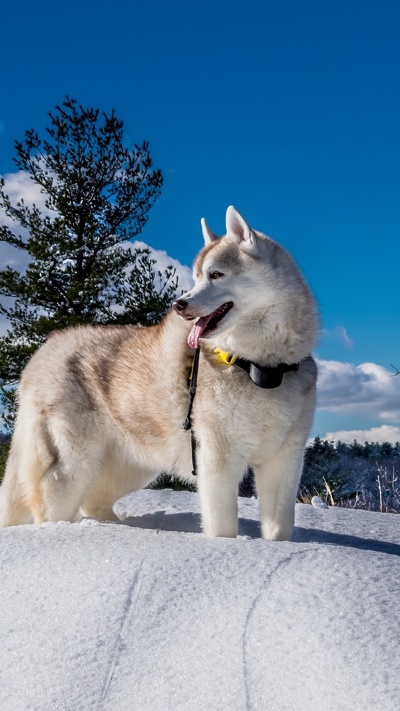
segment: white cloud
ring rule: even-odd
[[[23,200],[26,205],[31,206],[35,204],[40,210],[46,214],[55,214],[45,208],[45,202],[46,196],[41,192],[41,188],[32,180],[27,172],[23,171],[4,175],[4,191],[10,198],[12,205],[16,205],[19,201]],[[1,268],[9,266],[21,272],[25,269],[28,263],[28,257],[26,252],[18,249],[4,242],[0,242],[0,262]],[[7,225],[14,234],[26,238],[28,234],[27,230],[19,226],[19,224],[10,217],[6,215],[4,209],[0,207],[0,225]]]
[[[48,210],[45,205],[46,194],[42,192],[42,188],[33,180],[27,172],[21,170],[15,173],[4,174],[4,191],[9,197],[13,205],[23,199],[28,206],[36,205],[43,213],[50,215],[54,215],[54,211]],[[15,225],[12,219],[5,215],[4,211],[0,207],[0,218],[1,224],[8,224],[12,229]]]
[[[178,291],[189,291],[193,286],[192,270],[188,266],[184,265],[178,260],[169,256],[165,250],[157,250],[143,242],[139,241],[136,241],[131,244],[133,248],[149,248],[151,252],[152,257],[157,261],[156,268],[162,272],[169,266],[175,267],[178,278]]]
[[[23,171],[17,172],[4,175],[4,191],[9,197],[13,206],[22,199],[26,205],[31,206],[35,204],[43,213],[52,214],[45,206],[46,195],[41,192],[41,188],[32,180],[27,172]],[[0,242],[0,269],[4,269],[7,265],[22,273],[25,269],[29,261],[28,254],[24,251],[16,248],[4,242]],[[5,213],[4,209],[0,207],[0,225],[7,225],[15,235],[20,235],[23,239],[27,237],[28,233],[26,229],[22,228]],[[0,315],[0,336],[4,336],[7,331],[8,323],[4,316]],[[13,299],[1,297],[1,303],[7,307],[12,304]]]
[[[45,210],[45,197],[40,186],[30,177],[30,174],[25,171],[20,170],[15,173],[4,174],[5,190],[14,205],[19,200],[23,198],[26,203],[30,205],[35,204],[39,207]]]
[[[383,425],[379,427],[373,427],[367,430],[344,430],[332,432],[327,432],[321,439],[340,441],[349,444],[356,440],[361,443],[367,442],[376,442],[380,443],[387,442],[394,444],[400,441],[400,427],[388,425]]]
[[[342,415],[356,415],[376,420],[400,422],[400,377],[393,377],[393,373],[382,366],[374,363],[364,363],[357,365],[336,361],[318,360],[319,373],[318,382],[318,408]]]

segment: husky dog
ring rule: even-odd
[[[311,352],[318,332],[318,319],[313,295],[289,253],[272,239],[252,229],[232,205],[226,215],[226,236],[219,239],[202,219],[203,234],[206,244],[194,262],[195,287],[178,299],[160,325],[145,328],[132,326],[81,326],[54,333],[32,358],[23,372],[19,392],[19,410],[4,481],[0,490],[0,526],[63,520],[74,521],[79,513],[104,520],[118,520],[111,509],[119,498],[150,483],[162,470],[198,483],[204,532],[210,536],[236,537],[238,483],[249,466],[255,471],[263,537],[273,540],[289,540],[293,531],[295,498],[301,471],[305,443],[313,419],[317,371]],[[200,348],[197,388],[191,418],[196,441],[197,479],[192,477],[191,435],[182,428],[188,405],[188,378],[194,350]]]

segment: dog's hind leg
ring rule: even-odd
[[[44,417],[37,417],[28,422],[23,430],[24,438],[23,445],[18,444],[18,469],[16,473],[19,489],[22,494],[25,507],[29,510],[36,524],[51,521],[74,521],[88,487],[98,471],[101,457],[101,450],[90,442],[90,428],[78,439],[75,432],[69,430],[67,424],[59,420],[55,422]]]
[[[37,446],[38,438],[38,421],[32,408],[21,405],[16,421],[4,477],[0,491],[0,527],[11,526],[29,523],[32,518],[33,512],[32,504],[37,500],[37,484],[42,472],[42,467]]]
[[[34,523],[41,523],[45,521],[75,521],[81,505],[94,481],[98,478],[103,456],[103,451],[96,439],[81,438],[79,446],[64,435],[58,442],[56,438],[53,442],[53,449],[54,459],[45,471],[38,485],[39,493],[39,504],[34,511]]]
[[[81,513],[84,517],[95,518],[102,521],[119,522],[120,520],[113,511],[113,505],[120,497],[111,491],[111,487],[108,487],[107,484],[102,477],[96,481],[94,485],[87,493],[80,507]]]
[[[28,523],[31,519],[31,511],[26,499],[24,486],[22,486],[18,476],[19,468],[19,453],[15,442],[14,442],[9,455],[2,485],[0,488],[0,527],[14,526]],[[36,456],[33,466],[39,466]]]
[[[81,506],[81,511],[84,516],[96,518],[105,521],[119,522],[120,520],[115,514],[112,507],[116,501],[126,494],[136,491],[145,486],[153,480],[157,472],[141,467],[134,463],[127,462],[115,456],[106,456],[98,476],[89,490]]]

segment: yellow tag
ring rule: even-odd
[[[234,355],[229,353],[230,352],[225,352],[218,348],[216,348],[215,350],[214,348],[214,353],[219,356],[219,357],[222,361],[223,362],[228,365],[233,365],[235,362],[237,358],[238,357]]]

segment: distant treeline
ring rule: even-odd
[[[305,453],[303,471],[298,493],[298,502],[310,503],[313,496],[318,496],[330,505],[386,512],[400,513],[400,443],[369,443],[361,444],[355,441],[351,444],[326,440],[316,437],[312,443],[307,446]],[[256,496],[253,471],[249,470],[240,485],[239,494],[246,497]],[[173,488],[194,490],[194,488],[172,480],[168,475],[162,475],[152,488]]]
[[[356,440],[351,444],[322,440],[318,437],[306,448],[303,471],[299,489],[299,501],[310,501],[313,495],[318,495],[330,505],[335,505],[379,511],[400,513],[400,443],[392,444],[388,442],[359,444]]]

